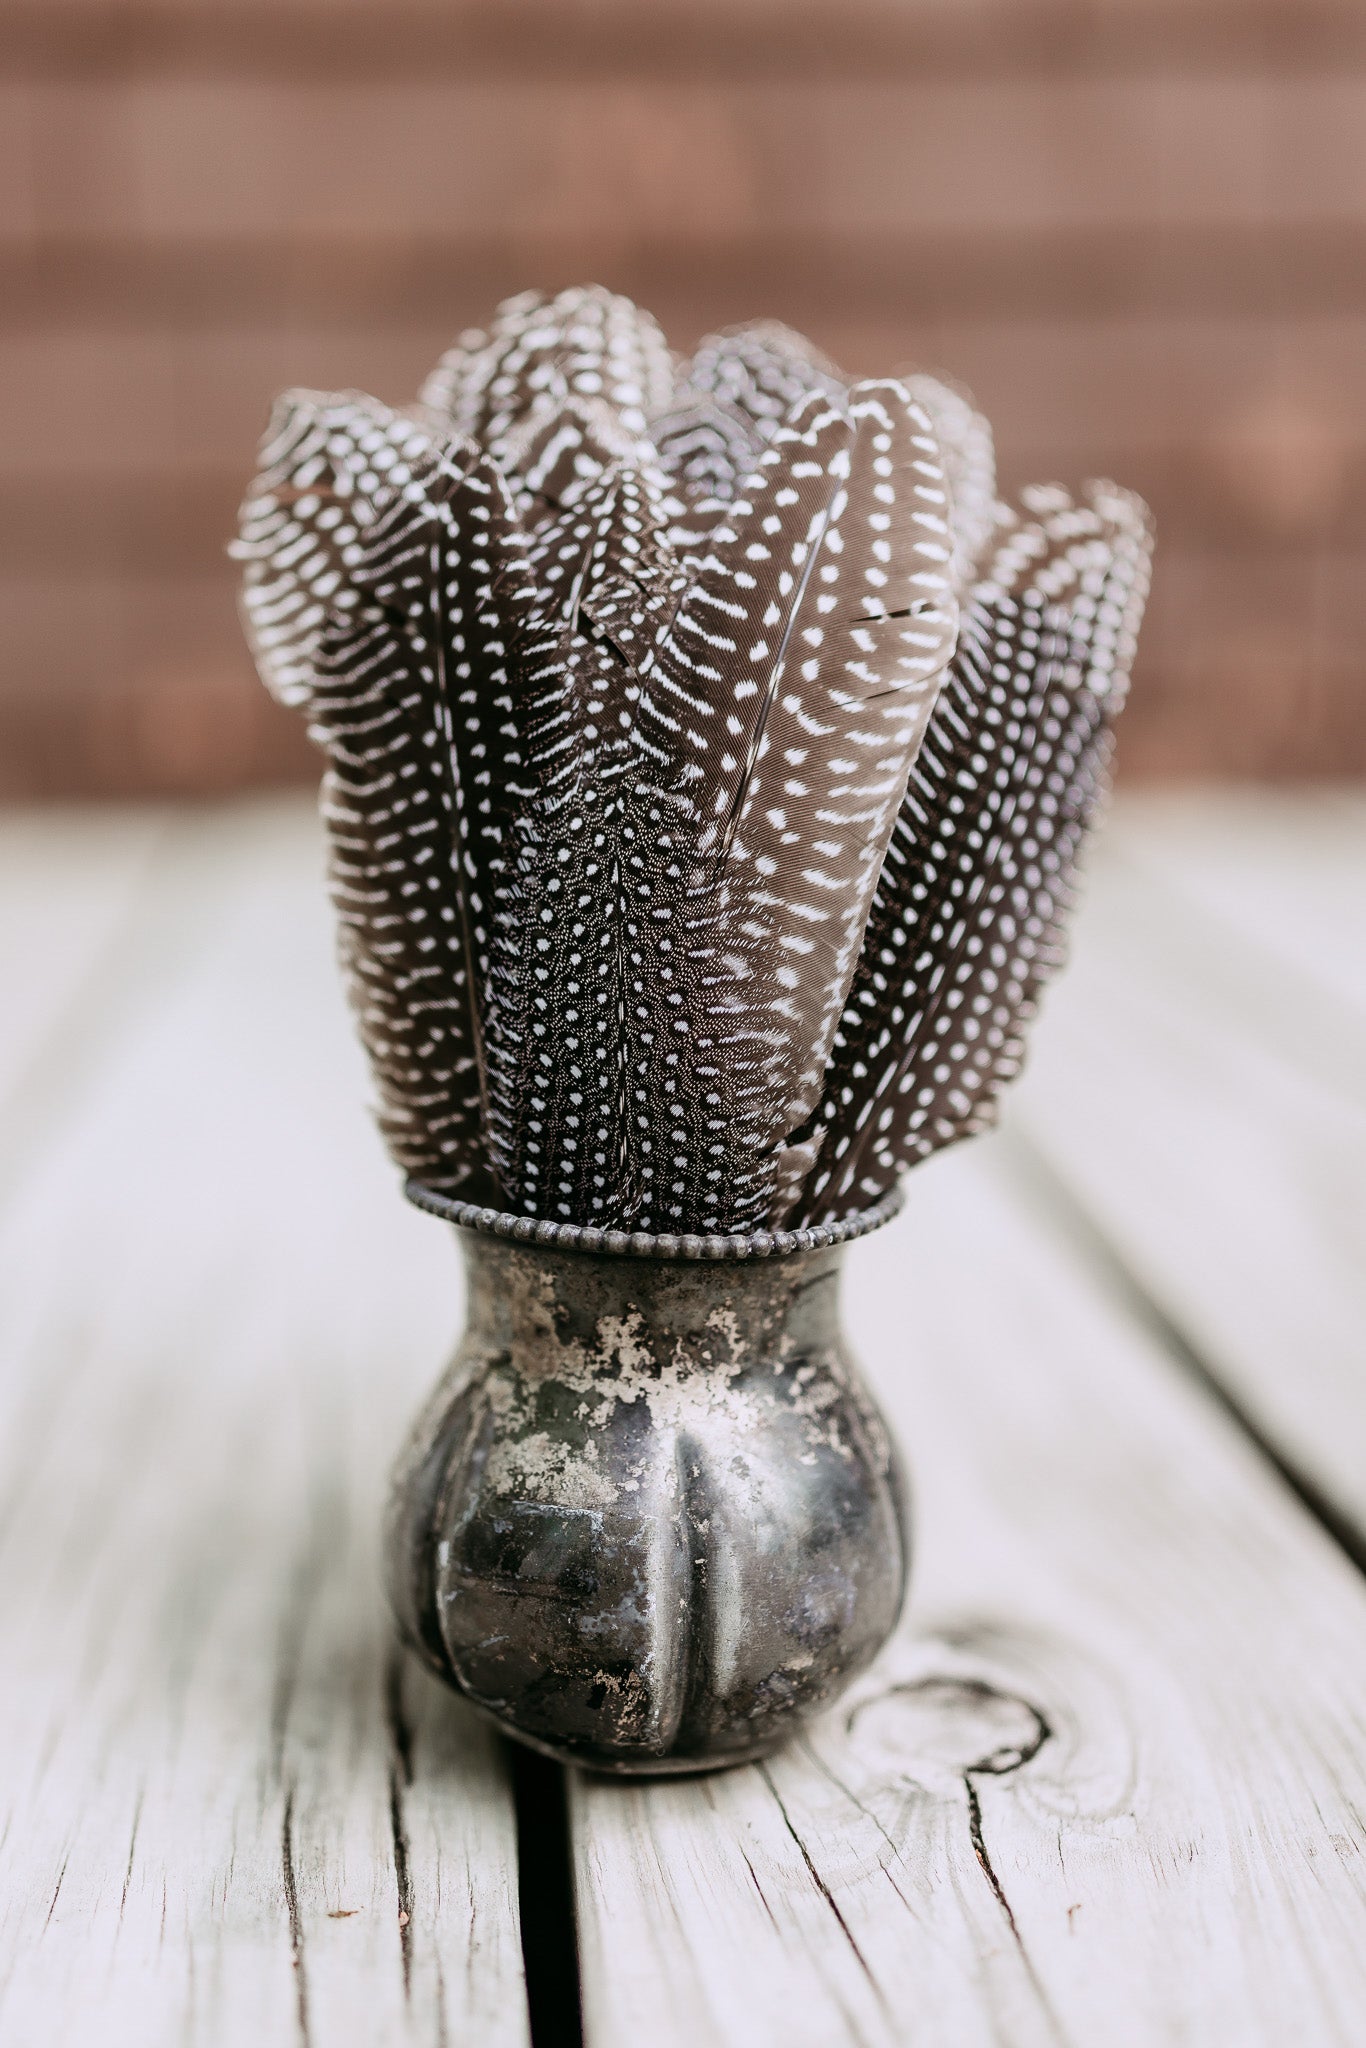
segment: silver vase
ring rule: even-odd
[[[904,1491],[889,1434],[842,1342],[838,1294],[844,1241],[886,1219],[893,1203],[837,1227],[730,1239],[662,1238],[559,1227],[469,1209],[410,1187],[414,1200],[457,1221],[468,1274],[468,1325],[450,1368],[418,1422],[394,1474],[385,1541],[390,1595],[404,1634],[434,1670],[518,1739],[558,1758],[616,1772],[655,1773],[713,1768],[762,1756],[867,1665],[896,1623],[904,1592],[908,1549]]]

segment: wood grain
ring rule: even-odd
[[[907,1219],[850,1255],[849,1328],[912,1461],[919,1543],[910,1620],[892,1653],[807,1743],[763,1770],[643,1791],[579,1779],[573,1788],[589,2040],[839,2043],[1333,2042],[1350,2040],[1362,1991],[1361,1690],[1366,1588],[1241,1433],[1167,1353],[1109,1270],[988,1139],[914,1177]],[[1180,1267],[1153,1273],[1160,1299],[1223,1321],[1223,1357],[1245,1361],[1247,1385],[1279,1379],[1269,1429],[1360,1444],[1360,1378],[1345,1363],[1360,1323],[1358,1278],[1319,1203],[1347,1185],[1314,1123],[1296,1148],[1248,1159],[1229,1149],[1226,1104],[1289,1128],[1243,1070],[1260,1030],[1206,1010],[1197,970],[1157,969],[1127,905],[1098,890],[1066,1003],[1090,1019],[1089,1073],[1054,1000],[1039,1035],[1055,1074],[1028,1081],[1022,1122],[1047,1147],[1063,1122],[1104,1221],[1133,1160],[1113,1139],[1171,1106],[1170,1138],[1124,1218],[1175,1210],[1169,1247],[1203,1203],[1205,1230]],[[1132,947],[1128,1030],[1084,963],[1102,945],[1116,958]],[[1138,987],[1191,1019],[1185,1036],[1157,1035]],[[1227,1305],[1252,1286],[1256,1309],[1232,1325]],[[1336,1394],[1320,1351],[1337,1326]],[[1347,1448],[1328,1469],[1363,1487]],[[1106,1096],[1133,1102],[1123,1123],[1104,1111]]]
[[[1366,804],[1359,789],[1346,785],[1305,793],[1202,792],[1198,801],[1150,794],[1126,801],[1107,836],[1107,849],[1119,860],[1136,865],[1165,892],[1175,892],[1187,910],[1221,925],[1228,951],[1250,949],[1265,961],[1277,960],[1282,1000],[1293,1006],[1303,1031],[1313,1033],[1329,990],[1358,1013],[1366,1009],[1366,896],[1361,887],[1361,865],[1366,856]]]
[[[1117,1257],[1175,1320],[1212,1373],[1366,1541],[1366,1421],[1361,1402],[1362,1329],[1366,1321],[1366,1101],[1357,891],[1366,860],[1366,832],[1360,802],[1341,802],[1321,818],[1306,798],[1255,813],[1218,812],[1225,885],[1201,902],[1199,860],[1167,844],[1167,809],[1133,815],[1102,851],[1072,969],[1051,1000],[1017,1107],[1017,1126]],[[1257,849],[1281,847],[1276,880],[1262,886]],[[1199,845],[1199,808],[1174,808]]]
[[[50,813],[0,815],[0,956],[24,969],[10,977],[5,1001],[0,1007],[0,1120],[10,1118],[44,1092],[39,1071],[46,1064],[58,1086],[66,1073],[60,1045],[62,1030],[112,968],[167,825],[151,809],[108,816],[55,807]]]
[[[1362,1502],[1359,1263],[1362,979],[1353,948],[1362,803],[1347,792],[1308,802],[1121,800],[1069,975],[1052,994],[1007,1130],[913,1177],[908,1217],[849,1255],[848,1323],[913,1467],[918,1543],[911,1610],[895,1646],[832,1716],[765,1768],[652,1786],[575,1779],[572,1812],[587,2042],[818,2047],[1215,2042],[1320,2048],[1353,2042],[1363,1995],[1365,1585],[1201,1377],[1215,1368],[1267,1438],[1351,1514]],[[0,943],[27,971],[0,1032],[0,2038],[21,2048],[170,2043],[527,2041],[506,1760],[480,1724],[393,1654],[374,1574],[379,1482],[393,1444],[444,1355],[461,1309],[447,1234],[404,1208],[356,1105],[367,1087],[334,980],[314,820],[296,803],[15,817],[0,825]]]
[[[170,835],[118,939],[123,981],[88,1005],[120,868],[128,869],[140,821],[86,828],[87,901],[73,900],[74,848],[28,877],[29,943],[74,1011],[62,1092],[48,1094],[46,1128],[0,1208],[0,1342],[5,1356],[0,1601],[3,1784],[0,2036],[22,2048],[81,2042],[296,2041],[526,2041],[512,1813],[503,1758],[491,1735],[395,1655],[376,1579],[378,1494],[387,1454],[458,1324],[458,1290],[448,1245],[405,1211],[361,1119],[334,1111],[364,1085],[333,984],[314,821],[294,807],[220,814]],[[70,961],[84,947],[87,984]]]

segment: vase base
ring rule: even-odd
[[[763,1761],[780,1749],[796,1730],[795,1722],[772,1732],[746,1748],[691,1755],[675,1753],[634,1757],[597,1753],[589,1746],[561,1743],[526,1733],[498,1712],[471,1698],[446,1675],[446,1680],[478,1717],[509,1741],[559,1765],[597,1775],[619,1778],[680,1778],[706,1775]]]

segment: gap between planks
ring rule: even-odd
[[[1007,1117],[1143,1289],[1181,1329],[1250,1426],[1327,1502],[1336,1523],[1366,1537],[1366,1402],[1362,1402],[1362,1328],[1366,1326],[1366,1002],[1357,1003],[1339,959],[1352,951],[1348,877],[1366,875],[1366,804],[1338,798],[1320,819],[1306,802],[1270,801],[1249,813],[1228,801],[1211,806],[1222,864],[1218,890],[1191,912],[1201,873],[1201,804],[1149,803],[1118,812],[1117,854],[1103,841],[1070,971],[1048,996],[1028,1070]],[[1239,916],[1238,848],[1250,874]],[[1326,962],[1316,984],[1305,969],[1312,959]],[[1279,892],[1265,879],[1279,862]]]
[[[387,1459],[459,1327],[460,1279],[447,1237],[407,1210],[360,1109],[365,1079],[335,982],[316,821],[295,803],[250,805],[186,823],[54,1005],[55,1028],[81,1049],[54,1086],[0,1212],[0,1347],[4,1356],[0,1555],[0,1836],[0,2039],[19,2048],[278,2042],[337,2048],[357,2040],[420,2044],[476,2038],[494,2048],[524,2048],[529,2036],[517,1915],[515,1826],[506,1756],[497,1739],[420,1671],[397,1663],[375,1569],[380,1496]],[[117,984],[113,1014],[90,995]]]
[[[1130,1031],[1102,1065],[1121,998],[1088,1018],[1087,927],[1066,997],[1076,1015],[1052,1083],[1023,1088],[1026,1128],[1051,1162],[1064,1115],[1068,1150],[1091,1161],[1084,1208],[988,1140],[915,1176],[908,1219],[850,1256],[850,1325],[907,1450],[920,1501],[920,1549],[906,1630],[846,1704],[765,1770],[642,1791],[578,1777],[572,1787],[588,2040],[612,2048],[648,2025],[662,2048],[701,2038],[736,2044],[1131,2042],[1347,2043],[1354,2039],[1364,1972],[1361,1957],[1366,1586],[1267,1470],[1265,1455],[1341,1538],[1354,1532],[1327,1500],[1322,1456],[1297,1469],[1241,1404],[1252,1384],[1225,1313],[1218,1367],[1129,1262],[1142,1237],[1131,1204],[1117,1235],[1113,1186],[1130,1159],[1099,1111],[1132,1078],[1141,1103],[1123,1128],[1135,1132],[1180,1075],[1181,1037]],[[1228,994],[1161,983],[1149,1001],[1230,1034]],[[1119,965],[1134,927],[1100,888],[1088,915]],[[1282,1013],[1274,1053],[1291,1086],[1322,1087],[1306,1031],[1303,1074]],[[1277,1329],[1294,1316],[1294,1276],[1280,1264],[1261,1276],[1262,1291],[1285,1288]],[[1330,1265],[1327,1313],[1347,1322],[1352,1278]],[[1300,1158],[1272,1206],[1311,1194],[1313,1159]],[[1222,1290],[1217,1241],[1205,1247],[1215,1321]],[[1069,1106],[1083,1043],[1095,1078]],[[1132,980],[1153,974],[1150,944],[1127,959]],[[1177,1093],[1189,1122],[1201,1105],[1188,1084]],[[1040,1042],[1049,1046],[1056,996],[1045,1007]],[[1346,1420],[1364,1424],[1360,1387]]]
[[[39,1715],[56,1806],[20,1801],[25,1873],[48,1917],[37,1945],[8,1952],[10,2015],[41,2014],[41,2038],[172,2039],[185,2013],[211,2039],[301,2024],[320,2048],[365,2018],[371,2038],[438,2039],[481,2017],[480,2040],[524,2039],[504,1759],[419,1673],[387,1681],[368,1552],[377,1466],[365,1438],[399,1428],[457,1318],[447,1263],[351,1133],[359,1084],[317,918],[316,837],[266,806],[223,840],[218,896],[197,878],[180,901],[217,904],[220,924],[159,980],[178,917],[158,909],[114,1034],[95,1032],[66,1102],[56,1099],[1,1227],[22,1285],[4,1306],[8,1334],[53,1384],[19,1506],[55,1540],[19,1613],[20,1676],[54,1702],[76,1677],[93,1680],[92,1742]],[[667,1787],[573,1784],[590,2045],[644,2029],[652,2041],[1096,2040],[1348,2041],[1344,2014],[1362,1989],[1345,1947],[1360,1907],[1351,1692],[1361,1693],[1359,1593],[1224,1426],[1165,1368],[1157,1350],[980,1148],[916,1181],[916,1223],[853,1258],[853,1317],[870,1361],[917,1333],[902,1381],[882,1385],[921,1480],[923,1545],[911,1629],[845,1711],[763,1771]],[[271,1732],[245,1818],[231,1743],[194,1843],[174,1837],[169,1782],[196,1814],[206,1759],[177,1753],[259,1661],[251,1648],[272,1603],[283,1657],[262,1710]],[[236,1545],[217,1658],[193,1641],[165,1699],[149,1699],[137,1654],[154,1665]],[[340,1943],[367,1915],[325,1903],[355,1869],[389,1891],[391,1946],[348,1961]],[[468,1899],[493,1878],[494,1948],[446,1972],[464,1934],[449,1875],[464,1845]],[[217,1548],[176,1559],[148,1598],[148,1557],[183,1544],[196,1491],[224,1518]],[[157,1409],[176,1484],[135,1464],[99,1496],[100,1473],[137,1443]],[[260,1515],[260,1502],[312,1477],[304,1528]],[[93,1435],[70,1473],[52,1451],[78,1414]],[[247,1520],[222,1479],[225,1449],[251,1472]],[[260,1326],[242,1331],[242,1297],[272,1275]],[[103,1981],[67,1981],[71,1954],[105,1958]],[[151,1760],[139,1790],[112,1777],[132,1750]],[[206,1121],[192,1083],[211,1068],[219,1098]],[[108,1943],[113,1888],[136,1933]],[[370,1390],[381,1357],[416,1377]],[[300,1442],[263,1448],[252,1413]],[[55,1595],[69,1641],[44,1640]],[[215,1384],[185,1391],[191,1355]]]

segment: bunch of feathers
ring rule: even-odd
[[[323,795],[344,967],[378,1086],[383,1134],[405,1173],[433,1193],[547,1220],[631,1231],[733,1233],[843,1219],[882,1200],[916,1160],[991,1123],[1045,977],[1058,964],[1079,853],[1106,784],[1110,723],[1123,695],[1146,589],[1151,527],[1140,500],[1109,484],[1027,490],[1017,512],[997,503],[990,429],[961,394],[923,375],[850,383],[796,334],[767,323],[713,337],[680,362],[649,315],[603,290],[516,297],[442,359],[416,406],[395,411],[364,395],[291,392],[277,406],[241,521],[245,621],[262,677],[279,700],[303,707],[329,762]]]

